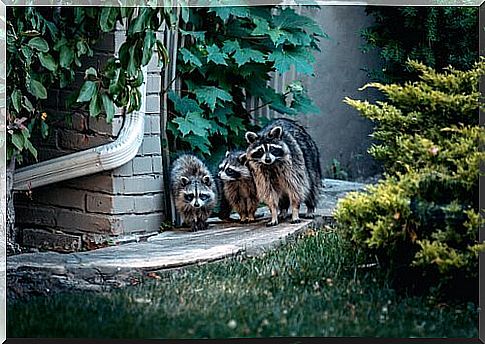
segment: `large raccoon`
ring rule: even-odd
[[[255,215],[259,202],[255,185],[252,174],[246,164],[246,153],[243,151],[227,151],[225,156],[219,167],[218,177],[220,178],[223,184],[223,195],[221,196],[227,203],[231,209],[235,209],[239,213],[241,223],[247,223],[255,220]],[[220,204],[224,204],[223,199]]]
[[[281,216],[285,216],[291,201],[292,215],[291,223],[300,222],[299,215],[299,206],[303,201],[308,209],[306,217],[312,217],[318,201],[318,195],[320,190],[322,176],[318,148],[313,140],[303,127],[293,120],[280,118],[274,121],[257,133],[247,132],[245,136],[248,143],[247,154],[248,163],[253,172],[259,198],[267,204],[271,212],[271,221],[266,225],[271,226],[278,224],[278,208],[281,208]]]
[[[184,223],[191,226],[192,231],[196,231],[207,228],[207,220],[215,206],[217,202],[217,189],[212,175],[209,170],[203,162],[195,156],[188,154],[184,154],[174,161],[171,173],[171,187],[176,209],[180,214]]]

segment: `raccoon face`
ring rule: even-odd
[[[205,206],[214,200],[215,196],[214,192],[210,188],[210,176],[203,176],[202,180],[194,179],[190,179],[186,177],[181,177],[181,182],[184,187],[182,191],[183,199],[186,204],[189,204],[196,209]]]
[[[231,152],[227,151],[224,159],[219,166],[219,170],[218,175],[222,180],[227,181],[231,181],[238,180],[242,178],[248,178],[251,176],[248,167],[245,165],[246,161],[246,153],[240,152]]]
[[[270,165],[278,161],[285,160],[289,153],[289,149],[285,142],[281,139],[283,131],[282,127],[278,126],[271,129],[265,137],[261,137],[257,134],[252,132],[247,132],[245,136],[249,144],[247,156],[247,159],[266,165]]]

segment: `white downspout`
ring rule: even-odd
[[[15,171],[14,178],[13,189],[18,191],[30,189],[75,178],[113,169],[121,166],[133,159],[136,155],[143,140],[144,134],[144,117],[146,110],[146,94],[147,68],[143,66],[142,70],[144,78],[144,82],[140,88],[141,96],[141,106],[139,111],[135,111],[126,115],[123,126],[116,140],[107,144],[53,159],[21,168]]]

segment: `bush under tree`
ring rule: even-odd
[[[373,17],[375,22],[369,27],[362,30],[361,34],[366,43],[363,47],[364,52],[377,49],[382,62],[382,69],[369,71],[370,76],[376,81],[383,82],[396,82],[408,80],[417,76],[406,64],[407,59],[417,60],[428,66],[438,70],[451,65],[458,69],[465,70],[471,68],[478,57],[478,7],[390,7],[368,6],[366,10],[367,14]]]
[[[368,150],[371,155],[385,164],[385,178],[376,185],[367,187],[366,192],[353,192],[340,201],[336,214],[337,221],[345,237],[365,254],[368,261],[377,259],[379,265],[389,271],[391,279],[398,284],[423,288],[434,287],[438,290],[476,297],[478,282],[478,254],[485,246],[478,241],[480,218],[478,199],[479,161],[485,156],[478,148],[484,133],[478,122],[479,98],[478,82],[485,69],[485,60],[480,60],[469,71],[459,71],[449,67],[440,73],[418,62],[408,61],[407,67],[419,74],[419,81],[408,82],[403,85],[374,83],[367,85],[383,92],[387,100],[374,103],[346,98],[345,102],[359,111],[362,115],[375,123],[375,130],[372,136],[377,142]]]

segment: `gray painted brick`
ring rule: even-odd
[[[149,113],[160,113],[160,96],[158,95],[154,95],[150,94],[152,95],[147,95],[146,102],[146,112]]]
[[[151,120],[150,122],[149,117],[151,116],[145,115],[144,122],[144,133],[146,134],[150,134],[151,132]]]
[[[150,73],[156,73],[161,71],[161,67],[158,66],[159,61],[158,54],[156,53],[154,53],[151,58],[147,66],[147,72]]]
[[[157,175],[151,176],[139,176],[122,178],[124,187],[122,192],[125,194],[134,194],[155,193],[160,193],[163,189],[163,182],[161,176]]]
[[[140,213],[159,212],[163,210],[162,199],[163,193],[151,195],[145,196],[138,196],[134,197],[135,209],[135,213]]]
[[[158,114],[156,115],[149,116],[149,119],[151,123],[151,133],[154,134],[160,134],[160,117]]]
[[[65,208],[72,208],[80,210],[85,210],[85,191],[62,187],[54,187],[51,186],[38,189],[34,189],[32,193],[33,200],[42,204],[52,205]]]
[[[152,159],[152,171],[155,173],[161,173],[163,172],[162,167],[162,163],[161,156],[153,156]]]
[[[146,90],[147,94],[154,93],[160,93],[161,89],[161,76],[156,74],[149,74],[147,79],[147,83]]]
[[[163,213],[153,213],[155,214],[133,215],[124,215],[120,217],[124,231],[124,234],[128,234],[138,232],[158,232],[160,228],[161,223],[164,221],[164,217]]]
[[[122,234],[122,228],[120,219],[114,216],[78,212],[67,210],[57,210],[57,226],[67,232],[88,232],[113,235],[117,235]]]
[[[123,31],[115,31],[114,36],[114,51],[116,55],[117,55],[121,46],[126,40],[126,33]]]
[[[152,171],[152,158],[149,156],[145,157],[135,157],[133,160],[133,174],[135,175],[146,174],[150,174]]]
[[[161,153],[161,145],[159,136],[145,136],[142,143],[141,148],[141,153],[144,155],[160,155]]]
[[[133,165],[132,160],[122,166],[114,170],[113,173],[114,176],[132,176],[133,174]]]
[[[118,214],[131,213],[135,211],[134,201],[133,197],[129,196],[114,195],[98,194],[88,194],[86,197],[86,210],[89,212],[111,214]]]

